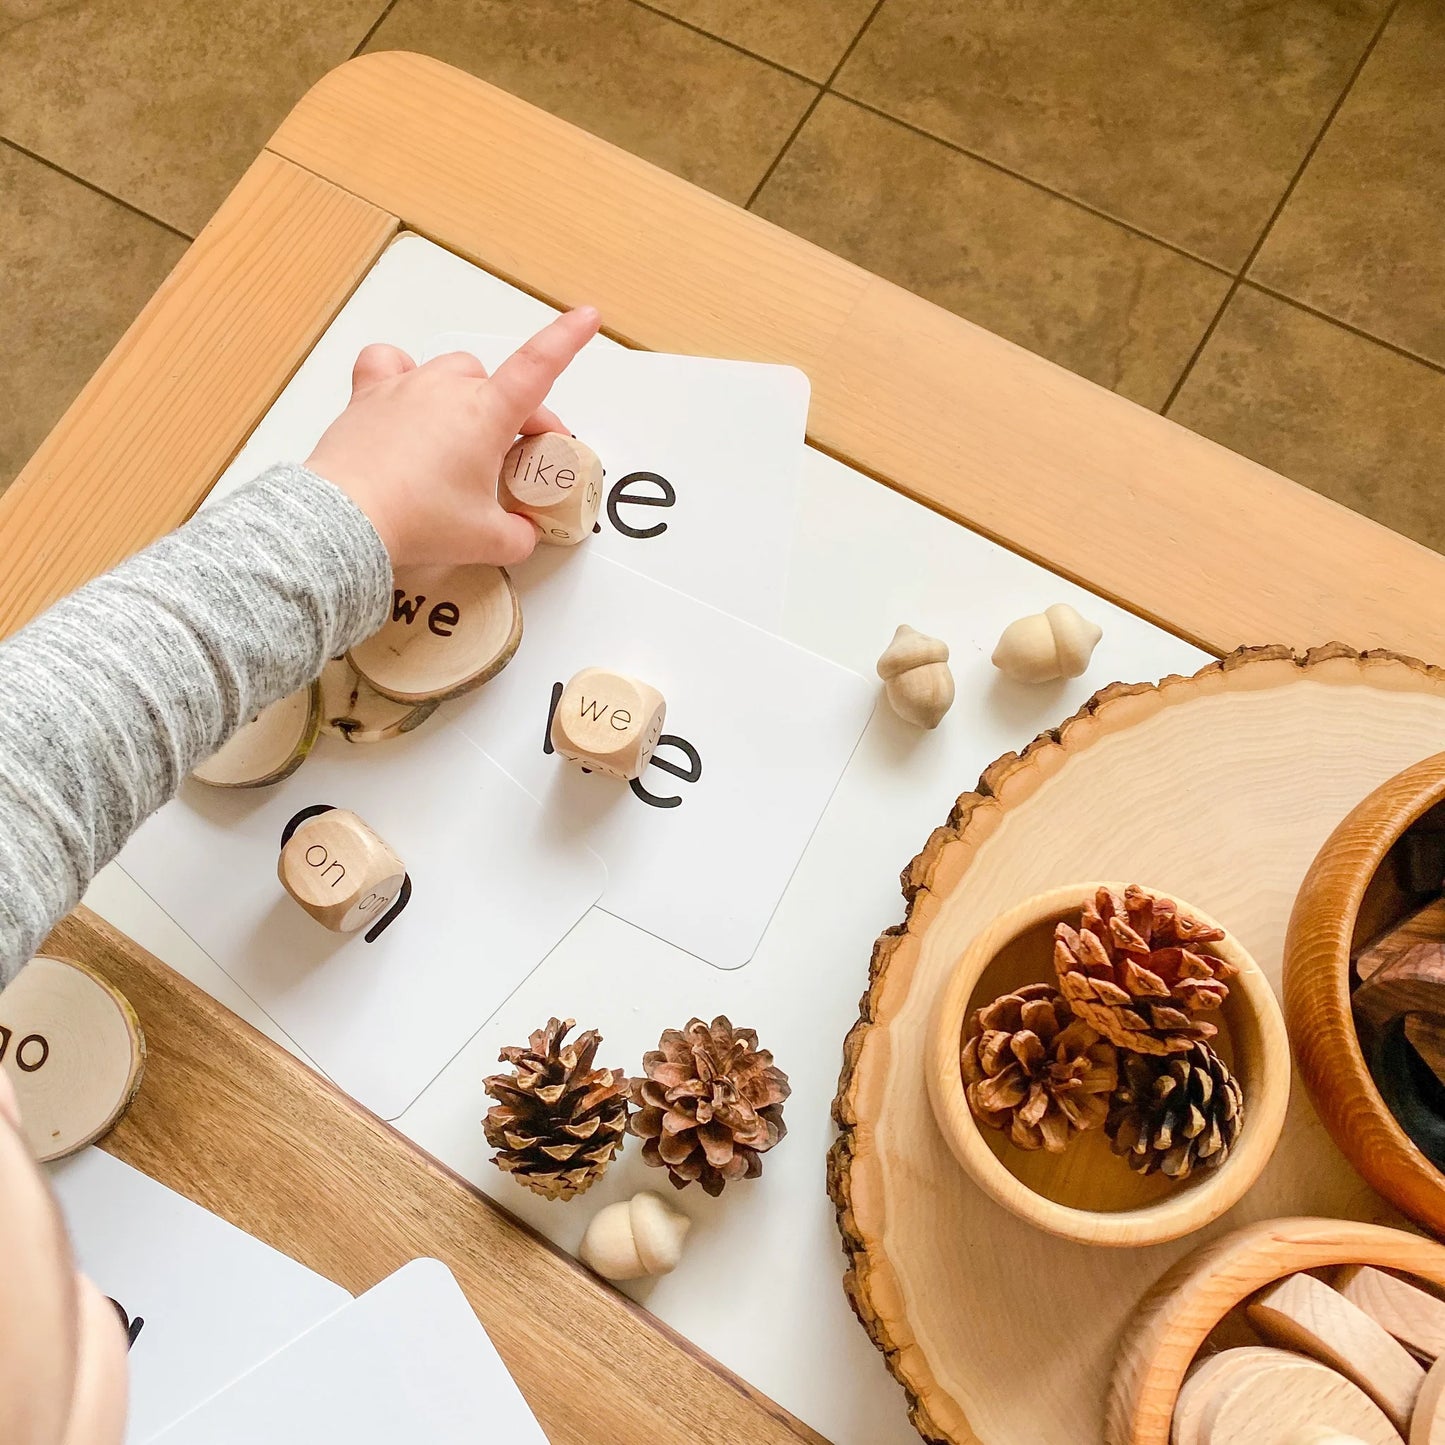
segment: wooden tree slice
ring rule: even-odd
[[[1445,1445],[1445,1360],[1437,1360],[1429,1370],[1416,1402],[1415,1412],[1411,1419],[1408,1439],[1409,1445]]]
[[[0,1065],[13,1083],[20,1106],[23,1131],[37,1160],[44,1162],[68,1155],[101,1137],[119,1120],[138,1090],[144,1062],[144,1043],[136,1013],[119,992],[86,968],[64,959],[36,956],[0,994]]]
[[[235,733],[213,756],[193,770],[192,777],[214,787],[243,788],[267,786],[284,780],[301,765],[317,738],[321,717],[321,694],[319,685],[315,683],[273,703]]]
[[[328,662],[321,675],[321,728],[324,733],[353,744],[382,742],[402,735],[419,727],[435,713],[439,705],[436,701],[413,704],[397,701],[379,693],[358,675],[349,661],[343,657]]]
[[[1189,678],[1106,688],[1056,730],[992,765],[903,872],[906,920],[877,941],[859,1020],[848,1036],[834,1116],[841,1132],[829,1156],[829,1185],[850,1265],[845,1284],[856,1311],[908,1393],[914,1425],[931,1441],[1060,1444],[1103,1435],[1104,1399],[1117,1337],[1145,1287],[1203,1236],[1283,1212],[1392,1219],[1393,1215],[1339,1156],[1298,1089],[1274,1157],[1246,1198],[1201,1235],[1144,1250],[1100,1250],[1043,1235],[995,1204],[963,1175],[932,1121],[922,1068],[929,1021],[941,983],[970,941],[998,915],[1033,894],[1087,877],[1141,877],[1205,909],[1240,939],[1278,990],[1283,938],[1295,892],[1326,835],[1362,796],[1445,741],[1445,673],[1409,660],[1332,645],[1298,658],[1286,648],[1245,649]]]
[[[1176,1431],[1175,1445],[1300,1445],[1301,1441],[1319,1442],[1319,1432],[1337,1431],[1347,1439],[1361,1441],[1365,1445],[1397,1445],[1401,1438],[1379,1406],[1356,1384],[1317,1361],[1283,1351],[1256,1352],[1216,1388],[1212,1380],[1205,1384],[1210,1393],[1196,1406],[1201,1426],[1190,1436]],[[1187,1381],[1179,1403],[1200,1383],[1200,1374]]]
[[[522,615],[516,592],[505,569],[484,565],[453,567],[402,568],[395,573],[392,614],[379,631],[351,650],[347,658],[361,677],[382,695],[406,703],[440,701],[470,691],[496,675],[513,657],[522,636]]]

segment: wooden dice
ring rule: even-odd
[[[602,668],[587,668],[576,674],[564,687],[553,712],[550,729],[550,742],[555,752],[589,770],[624,779],[636,779],[645,769],[661,737],[667,707],[660,692],[632,678]]]
[[[505,510],[527,516],[537,526],[540,540],[553,545],[573,546],[588,538],[596,522],[602,498],[602,466],[596,454],[572,437],[559,433],[545,433],[521,438],[506,455],[499,479],[498,497]]]
[[[390,847],[353,812],[334,808],[300,822],[282,847],[278,867],[279,878],[289,894],[316,920],[334,932],[351,933],[377,922],[396,899],[406,879],[406,868]]]

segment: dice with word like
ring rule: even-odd
[[[588,668],[577,673],[563,689],[552,715],[550,741],[555,752],[587,769],[623,779],[636,779],[645,769],[661,737],[666,708],[662,695],[650,686],[627,676],[601,668]]]
[[[596,454],[574,438],[560,433],[544,433],[521,438],[506,454],[499,479],[498,497],[505,510],[527,516],[537,527],[541,542],[570,547],[584,541],[594,528],[602,499],[603,470]]]
[[[330,808],[299,823],[282,847],[277,873],[286,891],[314,918],[333,932],[350,933],[378,922],[400,893],[406,878],[406,868],[390,847],[355,814],[345,809]]]

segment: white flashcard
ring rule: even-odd
[[[126,1312],[135,1336],[129,1355],[130,1395],[126,1441],[139,1445],[352,1300],[345,1290],[95,1147],[50,1166],[48,1172],[70,1234],[79,1267]]]
[[[163,1433],[156,1445],[305,1445],[343,1441],[350,1445],[393,1445],[406,1440],[432,1445],[470,1445],[502,1440],[511,1445],[548,1445],[542,1431],[461,1290],[444,1264],[423,1258],[407,1265]]]
[[[380,744],[352,745],[322,737],[302,768],[280,784],[260,789],[214,789],[194,781],[141,827],[119,857],[120,864],[342,1090],[385,1119],[398,1116],[601,895],[607,874],[603,862],[456,729],[436,720],[412,733]],[[328,931],[288,896],[276,876],[283,829],[304,808],[327,804],[352,810],[380,835],[404,863],[413,884],[410,900],[376,940]]]
[[[552,389],[547,403],[599,457],[604,467],[603,502],[595,536],[585,546],[749,622],[774,630],[781,624],[804,449],[810,387],[804,372],[787,366],[645,352],[592,343],[569,366]],[[426,354],[468,350],[493,370],[525,340],[456,332],[434,337]]]
[[[751,958],[871,714],[878,687],[850,671],[587,550],[542,547],[514,573],[526,620],[526,640],[507,669],[484,688],[462,700],[454,716],[461,727],[542,803],[557,834],[586,842],[605,858],[609,875],[600,906],[720,968],[738,968]],[[583,771],[548,751],[549,719],[561,690],[573,675],[591,666],[631,675],[659,691],[667,702],[662,741],[641,777],[630,783]]]

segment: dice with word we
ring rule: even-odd
[[[339,808],[328,808],[299,822],[282,845],[277,874],[290,896],[315,919],[333,932],[350,933],[379,921],[401,892],[406,881],[406,868],[389,846],[355,813]]]
[[[550,730],[550,741],[555,752],[587,769],[622,779],[636,779],[647,765],[661,737],[666,708],[662,695],[650,686],[625,675],[599,668],[582,669],[566,684],[554,710]]]
[[[558,433],[544,433],[521,438],[506,454],[499,479],[498,497],[505,510],[527,516],[537,526],[540,540],[553,545],[571,546],[580,543],[592,532],[602,501],[602,466],[596,454],[572,437]]]

